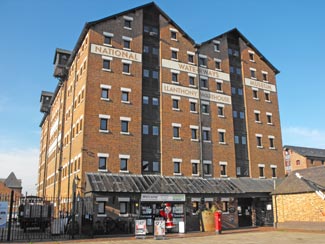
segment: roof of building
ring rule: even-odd
[[[314,167],[294,171],[281,182],[272,193],[276,195],[281,194],[291,194],[304,193],[313,192],[317,189],[321,190],[325,190],[325,166],[320,166]],[[299,179],[296,175],[298,172],[304,179]]]
[[[273,180],[262,179],[264,180],[247,178],[239,179],[235,179],[213,178],[207,179],[199,177],[181,177],[152,175],[126,175],[106,173],[86,173],[88,190],[86,191],[97,192],[111,192],[150,193],[164,193],[177,194],[181,193],[186,194],[233,194],[256,193],[270,193],[273,189]]]
[[[202,43],[201,45],[203,45],[212,41],[216,39],[220,38],[225,35],[232,34],[238,35],[246,44],[248,46],[253,49],[258,56],[265,62],[269,65],[272,70],[277,74],[281,72],[280,71],[272,65],[270,61],[267,59],[265,57],[248,39],[236,28],[234,28],[222,34],[208,40]]]
[[[302,147],[286,145],[282,148],[287,149],[289,149],[301,155],[306,157],[323,158],[325,159],[325,149],[310,148],[306,147]]]
[[[11,188],[22,188],[22,183],[21,179],[17,179],[17,178],[13,172],[11,172],[7,178],[4,178],[0,179],[1,183],[2,181],[6,187]]]

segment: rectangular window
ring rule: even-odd
[[[235,136],[234,138],[235,144],[239,144],[239,136]]]
[[[208,79],[202,78],[200,80],[201,88],[206,88],[207,90],[208,86]]]
[[[149,125],[143,125],[142,128],[142,134],[147,135],[149,134]]]
[[[149,46],[144,45],[143,50],[144,53],[149,53],[150,51]]]
[[[128,166],[127,168],[128,164],[128,159],[126,158],[120,158],[120,171],[127,171],[128,170]]]
[[[180,100],[176,99],[171,100],[173,101],[173,109],[175,110],[179,110],[179,101]]]
[[[265,97],[265,101],[267,102],[271,102],[270,97],[270,93],[268,91],[264,91]]]
[[[217,92],[222,92],[223,91],[222,86],[223,82],[222,84],[222,81],[217,81],[216,84],[216,88]]]
[[[98,214],[105,214],[105,202],[98,202]]]
[[[144,69],[143,72],[143,77],[148,78],[150,77],[150,71],[148,69]]]
[[[129,40],[123,40],[123,48],[126,49],[131,49],[131,45],[130,47],[131,44],[131,41]]]
[[[181,162],[177,161],[174,161],[174,174],[180,174],[181,172]]]
[[[107,162],[107,157],[99,157],[99,162],[98,169],[101,170],[107,170],[106,164]]]
[[[202,104],[202,113],[207,114],[209,114],[209,105],[207,104]]]
[[[262,71],[263,82],[264,81],[268,81],[268,74],[269,73],[265,72]]]
[[[256,69],[250,68],[250,74],[252,79],[256,79]]]
[[[152,105],[157,106],[159,105],[159,101],[158,98],[153,97],[152,100]]]
[[[245,113],[243,112],[238,113],[240,114],[240,119],[244,119],[245,117]]]
[[[274,141],[274,137],[273,136],[269,136],[269,149],[275,149]]]
[[[177,32],[176,31],[172,31],[171,29],[170,34],[171,39],[176,40],[177,40]]]
[[[198,169],[198,165],[200,164],[196,163],[192,163],[192,175],[198,175],[199,174]]]
[[[243,94],[243,89],[242,88],[238,88],[238,95],[242,96]]]
[[[124,133],[129,133],[129,121],[123,121],[122,119],[121,124],[121,132]]]
[[[271,165],[272,174],[272,178],[277,178],[276,172],[277,166],[275,165]]]
[[[129,92],[127,91],[122,91],[121,97],[121,101],[124,102],[129,102]]]
[[[130,64],[128,63],[123,63],[123,73],[128,74],[130,74]]]
[[[226,167],[228,166],[225,164],[220,164],[220,176],[225,176],[223,177],[227,176]]]
[[[207,141],[206,142],[210,141],[210,131],[208,130],[203,130],[203,141]]]
[[[190,54],[188,54],[188,62],[190,63],[194,63],[194,55]]]
[[[155,161],[153,163],[153,172],[159,172],[159,162]]]
[[[212,165],[210,161],[204,161],[203,164],[203,171],[204,175],[211,175],[212,171]]]
[[[106,70],[110,70],[111,65],[110,62],[111,64],[110,60],[104,59],[103,60],[103,69]]]
[[[142,170],[146,172],[149,171],[149,162],[147,161],[143,161],[142,164]]]
[[[127,214],[128,210],[127,212],[127,206],[128,202],[121,202],[119,203],[120,207],[120,214]]]
[[[253,89],[253,99],[258,100],[259,99],[258,96],[258,90],[257,89]]]
[[[216,71],[217,70],[221,70],[221,60],[215,60]]]
[[[199,65],[202,66],[206,67],[207,62],[205,57],[199,57]]]
[[[263,165],[259,165],[259,177],[261,178],[265,178],[264,170],[265,166]]]
[[[254,57],[254,55],[255,53],[251,51],[247,51],[249,52],[249,60],[253,62],[255,62]]]
[[[149,104],[149,97],[147,96],[143,96],[143,104]]]
[[[246,145],[247,141],[246,143],[247,139],[246,141],[246,136],[242,136],[242,144],[245,145]]]
[[[225,144],[225,131],[221,130],[218,130],[219,143],[221,144]]]
[[[158,136],[159,134],[159,127],[158,126],[154,126],[152,127],[153,133],[154,136]]]
[[[178,83],[178,74],[176,73],[172,73],[172,82],[174,83]]]
[[[131,19],[124,19],[124,27],[127,29],[131,29],[132,27],[132,23]]]
[[[238,112],[237,111],[233,111],[233,118],[237,118],[238,116]]]
[[[233,95],[236,94],[236,89],[237,88],[233,87],[231,88],[231,92]]]
[[[258,111],[254,111],[255,117],[255,122],[257,123],[261,123],[260,118],[260,112]]]
[[[217,109],[218,107],[218,117],[224,117],[224,107],[220,105],[218,105]]]
[[[109,99],[109,89],[107,88],[101,88],[101,98],[107,100]]]
[[[178,58],[177,51],[173,50],[172,49],[171,57],[172,59],[177,60]]]
[[[189,85],[191,86],[195,86],[195,77],[191,76],[189,76]]]
[[[197,129],[195,128],[191,128],[191,139],[193,140],[197,140],[198,138],[197,133]]]
[[[152,78],[154,79],[158,79],[159,77],[159,72],[154,70],[153,72],[152,70]]]
[[[267,124],[269,125],[273,125],[272,114],[270,113],[266,113],[267,119]]]
[[[197,112],[197,106],[196,102],[190,102],[190,112]]]
[[[256,135],[257,145],[258,148],[262,148],[263,147],[262,144],[262,136],[260,135]]]
[[[109,45],[110,46],[112,42],[112,37],[110,36],[104,36],[104,44]]]
[[[236,68],[236,73],[237,75],[241,75],[241,69],[240,68]]]
[[[220,42],[214,41],[214,50],[215,52],[219,52],[220,50]]]
[[[159,55],[159,48],[153,47],[152,50],[153,55]]]
[[[108,119],[106,118],[100,118],[100,131],[108,131]]]
[[[180,138],[180,128],[176,126],[173,126],[173,138],[178,139]]]

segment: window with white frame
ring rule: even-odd
[[[264,71],[262,71],[262,78],[264,82],[268,82],[268,72]]]
[[[271,135],[268,136],[269,142],[269,149],[275,149],[275,145],[274,142],[275,137]]]
[[[128,60],[122,60],[123,69],[122,73],[125,74],[130,75],[131,71],[130,73],[130,67],[132,63],[132,61]]]
[[[172,109],[178,111],[180,110],[179,106],[179,102],[181,98],[178,96],[171,96],[172,100]]]
[[[272,178],[277,178],[277,171],[276,173],[277,169],[277,165],[270,165],[270,167],[272,171]]]
[[[195,80],[196,76],[197,75],[188,73],[189,81],[189,86],[193,87],[197,86],[195,84]]]
[[[218,129],[219,144],[226,144],[225,136],[226,130],[222,129]]]
[[[255,52],[249,50],[248,52],[249,56],[249,60],[252,62],[255,62]]]
[[[132,25],[133,17],[127,16],[123,16],[124,20],[124,29],[126,29],[131,30],[132,29]]]
[[[121,154],[119,155],[120,163],[120,172],[128,172],[128,162],[130,158],[130,155],[125,155]]]
[[[211,128],[209,127],[202,127],[202,133],[203,141],[206,142],[211,142],[210,133]]]
[[[252,88],[253,95],[253,99],[255,100],[259,100],[258,93],[258,89],[256,88]]]
[[[209,114],[209,102],[203,101],[202,100],[201,109],[203,114]]]
[[[206,77],[201,76],[200,79],[200,85],[202,89],[208,89],[208,78]]]
[[[107,171],[107,160],[109,156],[109,154],[105,153],[99,153],[97,154],[98,160],[98,171]]]
[[[221,161],[219,162],[220,168],[220,177],[227,177],[227,162]]]
[[[191,133],[191,141],[198,141],[198,131],[199,127],[195,125],[190,125]]]
[[[216,80],[216,91],[219,92],[223,92],[223,81],[221,80]]]
[[[269,125],[273,125],[272,113],[267,112],[266,114],[267,120],[267,124]]]
[[[178,60],[178,53],[179,49],[177,48],[172,48],[171,46],[170,50],[171,48],[171,59],[174,60]]]
[[[108,122],[110,118],[110,115],[99,114],[100,125],[99,132],[107,133],[109,132],[108,127]]]
[[[181,167],[182,159],[174,158],[173,157],[174,171],[174,175],[181,175]]]
[[[199,176],[199,165],[200,161],[198,160],[191,160],[192,168],[192,176]]]
[[[193,113],[197,113],[197,100],[193,99],[189,99],[190,105],[190,112]]]
[[[130,50],[131,48],[131,44],[132,38],[124,36],[122,36],[123,44],[123,49]]]
[[[171,70],[171,74],[172,78],[171,81],[172,79],[172,83],[179,83],[178,77],[180,72],[180,71],[175,70]]]
[[[199,65],[205,67],[207,66],[207,56],[205,55],[199,54]]]
[[[214,50],[216,52],[220,52],[220,41],[216,40],[213,40]]]
[[[177,40],[177,36],[178,30],[173,28],[170,28],[170,36],[171,40]]]
[[[258,164],[259,170],[259,178],[265,178],[265,164]]]
[[[102,70],[107,71],[111,71],[111,63],[112,59],[111,57],[103,56],[102,55],[103,65]]]
[[[260,111],[256,110],[254,110],[255,123],[261,123],[260,116]]]
[[[256,69],[252,68],[250,68],[250,74],[252,79],[256,79]]]
[[[270,97],[270,92],[268,91],[264,91],[265,101],[270,103],[271,102]]]
[[[218,117],[222,117],[221,118],[225,117],[224,112],[224,106],[225,108],[224,104],[217,104],[217,107]]]
[[[107,32],[103,32],[104,38],[104,45],[108,46],[112,46],[112,39],[114,36],[114,34],[112,33]]]
[[[194,57],[195,53],[193,52],[187,51],[188,59],[188,63],[193,64],[194,62]]]
[[[260,134],[256,134],[256,140],[258,149],[259,148],[263,148],[262,141],[262,135]]]
[[[212,162],[209,160],[203,160],[203,174],[206,176],[212,176]]]
[[[180,139],[180,132],[181,124],[176,123],[172,123],[173,133],[173,139]]]
[[[131,89],[127,88],[123,88],[122,86],[121,91],[121,102],[124,103],[130,103],[130,97]]]
[[[219,59],[214,59],[215,63],[215,69],[217,70],[221,70],[221,60]]]
[[[106,201],[98,201],[97,204],[98,204],[97,213],[98,215],[102,215],[106,216],[105,211],[105,209]]]
[[[131,118],[127,117],[120,117],[121,125],[121,134],[130,134],[129,129],[129,124],[131,120]]]
[[[109,93],[111,89],[111,86],[110,85],[106,85],[102,84],[100,85],[101,91],[101,100],[109,101],[110,100],[109,97]]]

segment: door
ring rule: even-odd
[[[248,198],[239,198],[238,201],[238,222],[239,227],[245,227],[252,226],[252,199]]]

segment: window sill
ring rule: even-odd
[[[199,140],[197,139],[191,139],[192,142],[199,142]]]
[[[104,46],[112,47],[112,44],[103,43]]]
[[[255,60],[248,60],[251,62],[256,63]]]
[[[221,178],[228,178],[228,176],[226,175],[220,175]]]
[[[226,145],[226,142],[219,142],[220,145]]]
[[[263,124],[262,123],[261,121],[255,121],[255,123],[259,124]]]
[[[182,173],[173,173],[174,176],[182,176]]]
[[[269,147],[270,150],[275,150],[277,148],[273,147]]]
[[[179,84],[179,82],[177,81],[171,81],[172,84]]]
[[[121,103],[128,104],[130,104],[130,101],[121,101]]]
[[[265,100],[265,102],[269,103],[273,103],[269,100]]]
[[[101,98],[102,101],[110,101],[110,99],[108,98]]]
[[[195,64],[194,62],[188,62],[188,64],[192,65],[196,65]]]
[[[108,134],[109,132],[109,130],[99,130],[100,133],[104,133]]]
[[[258,79],[255,77],[251,77],[251,79],[256,80]]]
[[[131,48],[125,48],[124,46],[123,50],[130,51],[131,51]]]
[[[106,169],[98,169],[98,172],[108,172],[108,170]]]
[[[267,123],[267,125],[269,125],[273,126],[275,124],[271,123]]]
[[[171,38],[172,41],[178,41],[178,39]]]
[[[173,61],[178,61],[178,59],[172,58],[170,59]]]
[[[264,176],[260,176],[259,179],[266,179],[266,177]]]
[[[221,72],[223,70],[221,69],[215,68],[217,69],[214,70]]]
[[[219,118],[225,118],[225,116],[223,115],[218,115]]]
[[[131,30],[132,30],[132,28],[124,26],[124,29]]]
[[[178,108],[172,108],[173,111],[180,111],[180,109]]]
[[[118,217],[129,217],[129,214],[127,213],[123,213],[118,215],[120,216]]]
[[[132,74],[127,72],[122,72],[123,75],[126,75],[130,76]]]
[[[259,101],[261,99],[253,97],[254,100]]]
[[[173,140],[181,140],[181,138],[179,137],[173,137]]]
[[[192,174],[193,177],[199,177],[201,175],[197,174]]]
[[[111,69],[108,69],[102,68],[102,70],[108,72],[112,72]]]
[[[265,148],[262,146],[257,146],[257,148],[261,149]]]
[[[198,114],[198,111],[190,111],[190,113],[197,114]]]
[[[97,214],[97,217],[107,217],[107,214]]]
[[[130,132],[120,132],[121,135],[130,135]]]
[[[212,177],[212,174],[204,174],[204,176],[211,177]]]
[[[197,86],[195,85],[191,85],[190,83],[189,87],[193,88],[197,88]]]
[[[211,143],[211,140],[203,140],[204,143]]]
[[[202,112],[203,115],[209,115],[209,113]]]
[[[202,90],[208,90],[208,88],[206,87],[201,87]]]
[[[217,93],[224,93],[223,90],[216,90]]]
[[[119,173],[129,174],[129,170],[120,170]]]

